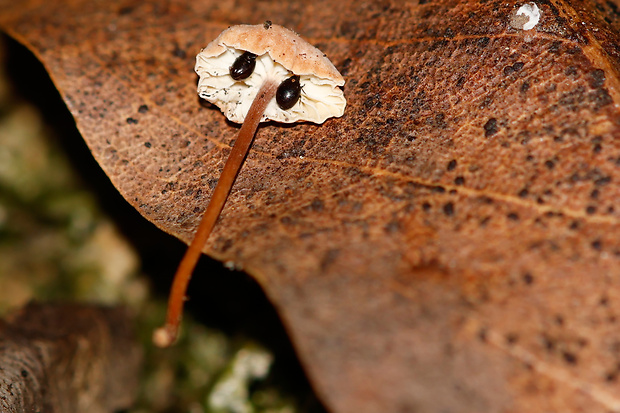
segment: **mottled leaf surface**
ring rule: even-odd
[[[266,2],[69,1],[63,4],[33,0],[14,3],[3,0],[0,24],[11,35],[30,47],[48,68],[96,159],[128,201],[161,229],[189,242],[238,130],[218,110],[199,103],[195,90],[194,55],[228,25],[269,20],[293,28],[326,53],[343,73],[349,105],[344,117],[321,125],[267,125],[260,129],[250,155],[205,252],[244,268],[260,282],[280,312],[318,393],[334,412],[620,411],[620,266],[620,116],[618,4],[610,1],[537,1],[541,19],[532,30],[522,30],[523,18],[515,15],[522,3],[513,1],[348,2],[314,1]]]

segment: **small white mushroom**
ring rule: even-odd
[[[301,87],[301,94],[298,102],[289,109],[284,110],[274,101],[269,102],[260,121],[271,120],[286,123],[301,121],[308,121],[321,124],[329,117],[339,117],[343,115],[346,103],[341,87],[345,82],[338,71],[322,52],[288,29],[278,25],[271,25],[240,25],[231,27],[223,32],[197,55],[195,70],[200,77],[198,91],[200,97],[218,106],[229,120],[236,123],[243,123],[253,100],[264,82],[270,79],[279,85],[284,81],[294,75],[298,76]],[[230,73],[230,69],[238,58],[247,52],[255,55],[255,68],[250,76],[241,80],[234,80]]]
[[[299,121],[308,121],[321,124],[330,117],[341,117],[347,104],[342,91],[344,80],[338,71],[322,52],[288,29],[267,22],[262,25],[240,25],[231,27],[223,32],[197,55],[195,70],[200,77],[198,87],[199,96],[218,106],[230,121],[243,124],[195,235],[175,274],[169,300],[166,324],[154,332],[153,340],[156,345],[163,347],[169,346],[176,340],[181,319],[186,289],[203,247],[208,238],[223,207],[251,145],[259,123],[270,120],[287,123]]]

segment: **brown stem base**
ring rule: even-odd
[[[255,98],[240,130],[236,141],[226,162],[213,194],[194,237],[187,250],[175,274],[169,298],[166,322],[164,326],[155,330],[153,336],[153,343],[160,347],[167,347],[173,344],[177,338],[181,320],[187,287],[204,246],[221,212],[251,145],[258,125],[267,106],[275,96],[278,85],[273,81],[267,80],[262,86]]]

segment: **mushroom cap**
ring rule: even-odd
[[[294,75],[299,75],[302,89],[300,100],[289,110],[282,110],[273,99],[267,107],[261,121],[272,120],[287,123],[299,121],[309,121],[322,124],[327,118],[342,116],[346,103],[342,89],[345,81],[336,68],[322,52],[304,40],[294,32],[279,25],[264,25],[237,25],[226,29],[197,55],[195,70],[199,77],[198,92],[201,97],[218,106],[230,121],[242,124],[256,94],[266,79],[274,79],[278,84]],[[235,81],[230,75],[229,70],[235,59],[245,52],[250,52],[256,55],[256,66],[252,75],[246,79]]]

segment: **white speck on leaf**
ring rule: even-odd
[[[525,30],[529,30],[535,27],[539,23],[540,17],[540,10],[537,5],[533,2],[526,4],[522,5],[516,12],[516,16],[520,16],[522,15],[528,18],[528,21],[523,24],[522,29]]]

